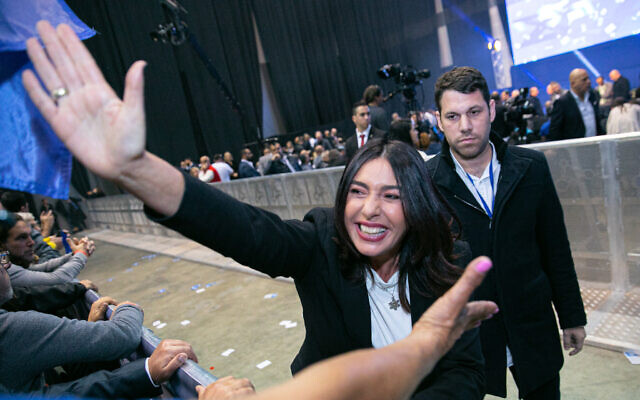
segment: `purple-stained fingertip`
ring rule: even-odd
[[[484,273],[488,271],[492,266],[492,262],[488,260],[484,261],[482,261],[478,264],[476,266],[476,270],[479,272]]]

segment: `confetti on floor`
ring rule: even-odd
[[[177,262],[181,260],[181,258],[180,258],[176,257],[178,258],[174,258],[173,257],[172,262]]]
[[[153,326],[155,327],[162,323],[160,320],[157,320],[153,322],[152,325]]]
[[[125,272],[129,272],[133,271],[133,268],[129,268],[125,270]]]
[[[199,294],[205,291],[205,288],[199,288],[201,289],[197,289],[196,292],[198,294]]]
[[[113,280],[113,278],[109,278],[108,277],[107,282],[112,282]]]
[[[277,297],[277,293],[269,293],[264,296],[264,299],[271,299]]]
[[[166,292],[166,289],[161,289],[157,291],[159,292],[157,293],[161,293],[161,294]]]
[[[156,326],[157,329],[161,329],[165,327],[168,324],[164,322]]]
[[[194,284],[191,288],[191,290],[196,290],[201,287],[201,284],[196,284],[195,286]]]
[[[184,326],[189,325],[190,323],[190,321],[188,320],[183,320],[182,322],[181,320],[181,325]]]
[[[139,265],[139,263],[137,262],[133,263],[132,266],[134,266],[134,267]]]
[[[256,365],[257,368],[259,369],[263,369],[268,366],[272,364],[271,363],[269,360],[266,360]]]
[[[230,348],[221,353],[222,356],[227,357],[236,350],[232,349],[234,348]]]

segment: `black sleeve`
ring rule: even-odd
[[[52,385],[33,392],[27,393],[31,396],[49,397],[72,396],[87,398],[143,398],[156,397],[162,393],[162,389],[154,387],[151,383],[145,369],[145,359],[141,359],[127,364],[113,371],[99,371],[74,381],[70,382]]]
[[[51,285],[40,285],[14,288],[14,297],[3,305],[2,308],[8,311],[27,311],[31,310],[46,313],[51,313],[57,310],[68,307],[74,303],[83,296],[87,289],[81,283],[75,282],[68,282],[66,283]]]
[[[436,365],[434,369],[421,383],[418,389],[411,398],[415,400],[449,400],[453,399],[466,400],[480,400],[484,397],[485,389],[484,359],[482,353],[478,328],[465,332],[454,346]]]
[[[148,217],[225,256],[232,258],[239,263],[272,276],[285,276],[300,278],[307,274],[309,264],[305,261],[316,248],[318,242],[316,229],[314,223],[297,220],[283,220],[275,214],[239,201],[210,185],[204,183],[185,175],[185,191],[179,209],[175,215],[165,218],[144,207]]]

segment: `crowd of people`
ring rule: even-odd
[[[616,69],[610,70],[608,82],[603,76],[596,77],[596,86],[593,87],[587,70],[577,67],[569,75],[570,89],[565,89],[556,81],[550,82],[545,89],[550,98],[545,102],[543,107],[539,98],[539,89],[535,86],[520,90],[493,92],[491,96],[496,105],[496,117],[493,123],[493,129],[502,137],[514,144],[559,140],[609,134],[636,132],[640,131],[640,88],[631,89],[629,81]]]
[[[70,151],[92,172],[111,180],[144,202],[146,216],[247,266],[274,277],[293,277],[303,307],[306,338],[290,367],[295,379],[255,396],[259,398],[385,398],[482,399],[486,393],[506,396],[506,371],[510,369],[523,399],[560,399],[560,370],[564,359],[557,324],[561,327],[563,348],[575,356],[584,344],[586,319],[561,208],[544,155],[533,150],[507,145],[533,134],[549,140],[588,136],[635,128],[627,119],[639,111],[616,94],[630,95],[629,83],[615,69],[610,75],[613,85],[600,80],[595,91],[585,70],[572,70],[568,92],[555,83],[549,85],[550,102],[541,107],[538,89],[490,94],[485,78],[473,67],[457,67],[439,77],[434,88],[437,110],[387,117],[381,105],[384,93],[375,85],[369,86],[350,112],[356,131],[342,134],[335,128],[297,136],[283,145],[276,140],[267,143],[257,161],[250,148],[242,149],[238,164],[230,152],[181,161],[179,170],[145,150],[143,62],[134,63],[129,72],[122,102],[103,78],[93,58],[68,26],[53,27],[42,21],[37,26],[45,48],[35,38],[27,41],[27,50],[37,72],[26,71],[22,78],[30,97]],[[150,357],[120,366],[117,360],[130,354],[140,343],[143,315],[141,306],[104,297],[87,307],[83,295],[88,290],[98,290],[91,281],[74,281],[96,249],[92,240],[55,235],[53,213],[45,208],[36,219],[22,194],[7,191],[0,199],[0,354],[0,393],[115,398],[154,397],[160,393],[160,387],[187,359],[198,360],[189,344],[180,340],[163,340]],[[270,213],[235,200],[206,183],[331,167],[345,165],[333,208],[313,208],[302,221],[283,221]],[[201,400],[241,397],[255,392],[249,380],[227,377],[197,391]],[[535,118],[512,118],[515,106]],[[117,306],[110,320],[104,318],[109,305]],[[476,301],[467,303],[473,291]]]

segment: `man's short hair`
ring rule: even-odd
[[[368,106],[368,104],[363,100],[359,100],[359,101],[353,104],[352,109],[352,115],[356,115],[356,111],[358,107],[365,106],[369,107]]]
[[[435,101],[439,111],[441,107],[441,98],[446,90],[453,90],[461,93],[468,94],[480,90],[487,105],[489,104],[490,96],[488,86],[486,81],[482,74],[476,69],[472,67],[465,66],[461,67],[457,67],[439,77],[435,85]]]
[[[365,90],[363,94],[363,98],[364,102],[368,104],[372,102],[378,97],[382,94],[382,92],[381,88],[377,85],[369,85]]]
[[[213,162],[215,162],[223,160],[223,158],[222,154],[215,154],[213,157]]]
[[[8,191],[3,193],[0,199],[2,206],[8,211],[15,213],[20,212],[21,207],[26,205],[27,201],[25,197],[22,193],[13,191]]]

